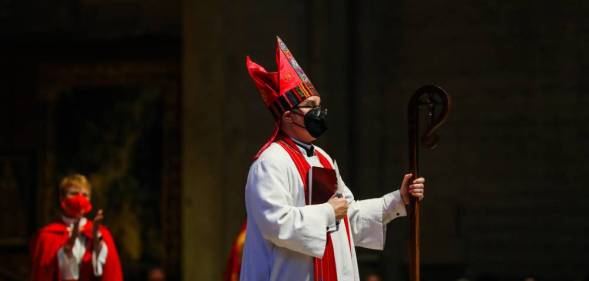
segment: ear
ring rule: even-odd
[[[290,110],[285,112],[284,113],[282,117],[283,121],[284,122],[292,123],[293,121],[293,114]]]

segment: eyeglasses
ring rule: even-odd
[[[304,105],[295,107],[296,108],[313,108],[320,107],[322,106],[310,105]]]
[[[293,109],[299,109],[299,110],[304,108],[308,108],[312,110],[312,109],[319,108],[321,109],[323,107],[316,105],[301,105],[303,106],[298,106]]]
[[[301,110],[304,108],[310,108],[308,109],[312,110],[316,108],[321,108],[320,106],[310,105],[303,105],[301,106],[297,106],[293,108],[293,113],[298,114],[296,115],[304,116],[305,114],[306,113]]]

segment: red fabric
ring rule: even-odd
[[[47,225],[41,229],[31,241],[30,246],[32,261],[32,267],[31,280],[36,281],[57,281],[62,279],[58,268],[57,251],[64,246],[69,237],[69,233],[66,225],[60,221]],[[118,253],[110,231],[105,226],[100,226],[100,231],[108,250],[107,260],[103,268],[103,275],[100,277],[93,277],[92,259],[91,257],[93,246],[92,221],[87,221],[80,233],[86,236],[86,251],[81,263],[80,274],[80,280],[97,280],[122,281],[123,277]]]
[[[287,56],[286,51],[291,58],[293,54],[285,47],[284,49],[280,48],[280,43],[284,44],[279,37],[277,38],[276,51],[276,62],[278,70],[279,93],[278,94],[279,96],[292,89],[302,82],[301,78],[299,76]]]
[[[224,274],[224,281],[237,281],[239,280],[241,265],[242,255],[246,232],[246,223],[244,223],[239,233],[233,242],[230,255],[226,265],[226,268]]]
[[[75,217],[82,216],[88,213],[92,210],[92,206],[90,202],[86,196],[82,195],[77,195],[73,196],[69,196],[61,201],[61,207],[65,214],[71,217]]]
[[[282,137],[277,143],[283,147],[287,152],[290,156],[294,163],[298,171],[304,185],[305,201],[306,204],[309,204],[308,199],[308,172],[311,167],[302,154],[297,148],[296,144],[288,137]]]
[[[246,67],[266,107],[270,107],[277,98],[286,92],[292,89],[302,82],[301,79],[291,64],[285,52],[280,47],[281,40],[277,37],[276,48],[276,59],[277,71],[273,72],[270,72],[260,65],[252,61],[250,57],[246,55]],[[289,52],[288,56],[293,56]]]
[[[281,114],[290,109],[279,106],[282,110],[277,110],[275,101],[289,91],[301,85],[305,85],[303,97],[299,97],[299,100],[293,104],[292,100],[286,99],[290,106],[295,107],[300,102],[310,96],[318,94],[311,82],[298,64],[289,50],[281,39],[277,36],[276,43],[275,59],[277,67],[277,71],[273,72],[268,71],[262,66],[251,60],[250,56],[246,56],[246,67],[251,78],[259,92],[265,106],[273,113],[275,121],[275,126],[272,134],[255,155],[254,160],[258,158],[261,154],[269,145],[277,140],[279,135],[280,120]],[[275,107],[272,107],[273,103]]]
[[[262,152],[273,142],[277,141],[290,155],[304,183],[305,200],[307,205],[308,195],[308,180],[308,172],[310,166],[300,151],[296,148],[296,144],[289,138],[280,132],[277,126],[270,140],[260,150],[254,159],[257,159]],[[322,259],[313,258],[314,272],[314,280],[323,281],[333,281],[337,280],[337,273],[335,263],[335,259],[331,237],[327,235],[326,249]],[[240,232],[237,236],[233,243],[231,252],[227,262],[224,277],[224,281],[232,281],[239,280],[239,276],[241,268],[241,257],[245,239],[246,227],[246,223],[244,223]],[[315,149],[315,153],[323,167],[333,169],[332,165],[326,157]],[[348,219],[346,215],[344,220],[349,246],[351,252],[351,243]]]
[[[317,152],[316,154],[322,166],[325,168],[333,169],[332,165],[326,157],[318,151]],[[346,215],[343,220],[345,224],[346,233],[348,238],[349,245],[350,251],[351,253],[351,243],[349,225],[348,219],[347,215]]]
[[[280,123],[278,119],[275,123],[275,126],[273,132],[270,137],[265,143],[258,151],[254,157],[253,159],[254,161],[259,158],[262,153],[274,142],[278,139],[281,134],[280,125]]]
[[[337,281],[337,274],[332,240],[330,235],[326,233],[327,241],[323,258],[313,258],[314,270],[314,280],[319,281]],[[295,164],[300,175],[304,185],[305,200],[308,205],[308,172],[311,167],[300,150],[296,148],[296,144],[288,137],[280,138],[278,142],[288,153]],[[321,164],[324,168],[333,169],[332,165],[326,157],[316,149],[314,154],[318,157]],[[351,251],[351,244],[348,220],[346,215],[344,219],[347,237]]]
[[[275,101],[279,94],[278,72],[270,72],[260,65],[252,61],[250,57],[246,55],[246,67],[248,72],[260,94],[265,106],[268,107]]]

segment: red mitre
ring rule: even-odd
[[[248,55],[246,58],[246,66],[251,77],[254,82],[265,105],[270,111],[274,117],[276,126],[273,134],[265,145],[259,151],[254,159],[258,158],[261,153],[276,139],[279,133],[279,122],[283,113],[294,108],[301,102],[311,96],[320,96],[315,88],[295,59],[284,42],[277,36],[276,55],[277,72],[269,72],[263,67],[252,61]]]
[[[319,95],[314,87],[287,47],[281,39],[277,36],[276,56],[277,72],[269,72],[263,67],[252,61],[248,55],[246,58],[246,65],[249,73],[256,86],[265,105],[271,112],[275,119],[279,119],[285,111],[291,110],[308,97]]]

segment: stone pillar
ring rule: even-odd
[[[182,280],[221,280],[222,266],[226,254],[223,250],[223,219],[223,198],[220,177],[223,157],[222,138],[222,105],[224,98],[224,72],[222,60],[223,44],[223,18],[220,14],[222,8],[218,2],[211,1],[183,0],[183,46],[182,69],[183,74],[182,109],[182,193]]]

